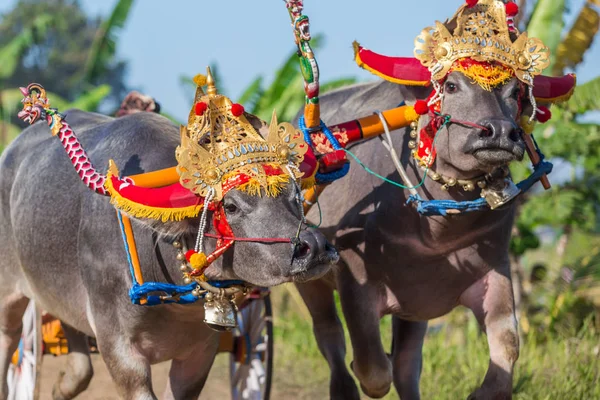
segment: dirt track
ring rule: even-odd
[[[105,365],[98,354],[93,354],[92,359],[94,371],[94,376],[87,390],[78,397],[78,399],[87,400],[119,400],[116,390]],[[200,400],[215,400],[228,399],[230,395],[229,386],[228,368],[226,355],[220,355],[214,365]],[[43,359],[42,368],[40,400],[51,400],[52,387],[58,376],[60,370],[66,361],[66,357],[54,357],[46,354]],[[152,367],[152,375],[155,393],[161,399],[167,380],[170,363],[163,363]]]
[[[274,382],[271,399],[313,400],[327,398],[328,389],[327,385],[307,385],[302,382],[298,382],[288,371],[274,374]],[[83,400],[119,400],[117,393],[104,362],[98,354],[92,354],[92,359],[94,371],[94,376],[87,390],[76,398]],[[218,355],[200,399],[201,400],[221,400],[230,399],[228,368],[228,354]],[[42,366],[40,400],[51,400],[52,388],[67,357],[56,357],[49,355],[44,355]],[[152,378],[156,395],[161,399],[167,381],[169,366],[168,362],[152,366]]]

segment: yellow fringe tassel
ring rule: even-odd
[[[174,221],[180,221],[187,218],[193,218],[197,216],[203,208],[202,204],[192,206],[177,208],[162,208],[149,206],[137,203],[122,196],[114,189],[111,179],[112,175],[109,171],[105,185],[106,190],[110,193],[111,199],[111,203],[114,207],[135,218],[146,218],[160,220],[163,222]]]
[[[485,90],[490,91],[495,87],[508,81],[513,75],[512,70],[509,69],[500,65],[487,66],[477,65],[472,65],[465,67],[457,62],[453,67],[453,71],[461,72],[476,83]]]
[[[237,187],[237,189],[242,191],[250,195],[262,197],[263,193],[268,197],[277,197],[282,191],[289,182],[289,176],[284,174],[283,175],[271,176],[265,177],[267,185],[265,188],[260,182],[260,181],[254,178],[248,182]]]

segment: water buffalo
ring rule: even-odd
[[[128,399],[154,399],[150,371],[150,364],[172,360],[166,398],[185,399],[197,398],[204,384],[217,350],[220,335],[203,324],[204,311],[201,302],[189,305],[174,304],[145,307],[131,304],[127,293],[132,284],[117,218],[108,198],[94,193],[82,184],[57,138],[51,137],[46,124],[40,122],[28,128],[5,150],[0,159],[0,305],[0,371],[3,381],[0,391],[0,399],[7,396],[6,371],[20,338],[22,315],[30,299],[63,322],[70,349],[65,370],[53,390],[55,399],[69,399],[86,389],[92,374],[86,335],[95,337],[102,356],[122,397]],[[180,141],[180,129],[163,117],[153,113],[137,113],[117,119],[92,113],[74,110],[66,112],[66,119],[80,136],[81,141],[95,165],[104,166],[113,158],[124,176],[171,167],[176,163],[175,150]],[[237,243],[208,268],[206,274],[209,279],[241,279],[258,286],[270,286],[299,280],[303,281],[321,276],[337,258],[322,234],[311,228],[300,232],[301,253],[293,257],[293,247],[288,243]],[[227,219],[236,237],[295,237],[301,217],[292,183],[277,197],[258,197],[233,189],[223,199]],[[147,220],[134,220],[134,228],[143,274],[147,280],[184,284],[172,243],[175,239],[182,240],[192,249],[198,228],[198,217],[180,222],[147,225]],[[207,240],[208,251],[214,250],[214,240]]]
[[[471,309],[487,334],[490,350],[489,370],[481,387],[475,393],[476,399],[509,398],[512,390],[512,368],[518,356],[518,339],[511,284],[508,248],[515,209],[509,205],[502,209],[445,217],[420,216],[412,205],[406,205],[409,192],[377,179],[354,164],[349,174],[326,189],[320,198],[323,220],[322,229],[340,252],[341,260],[335,271],[335,280],[350,334],[354,355],[352,368],[365,393],[378,399],[388,392],[393,381],[401,399],[418,399],[423,343],[428,320],[445,315],[460,304]],[[490,171],[499,165],[523,158],[524,144],[514,122],[519,108],[515,95],[520,86],[515,78],[495,91],[486,91],[456,71],[447,78],[446,85],[454,88],[451,95],[447,92],[442,111],[456,118],[489,126],[493,133],[489,135],[467,126],[451,125],[438,134],[436,172],[459,179],[469,179]],[[331,397],[337,399],[359,399],[358,393],[344,362],[345,350],[343,331],[335,310],[332,287],[325,279],[297,285],[312,315],[317,342],[331,369]],[[395,107],[404,100],[428,97],[427,89],[414,90],[384,81],[374,83],[360,84],[325,95],[321,99],[324,121],[333,124]],[[370,168],[391,179],[400,181],[389,155],[378,139],[374,139],[353,147],[352,151]],[[409,133],[392,133],[397,151],[413,184],[421,181],[423,173],[406,149]],[[475,200],[480,193],[443,190],[438,182],[427,178],[421,190],[429,199]],[[379,320],[385,314],[393,314],[393,343],[391,356],[387,355],[380,341]],[[318,219],[314,208],[308,215],[309,219]]]

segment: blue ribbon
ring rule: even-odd
[[[129,296],[133,304],[139,305],[152,306],[162,304],[192,304],[205,296],[198,297],[192,294],[192,291],[197,288],[198,284],[194,282],[187,285],[180,285],[157,282],[147,282],[140,284],[136,278],[125,231],[121,212],[117,212],[119,224],[121,231],[130,272],[133,284],[129,292]],[[244,282],[240,280],[226,280],[222,281],[209,281],[208,283],[213,286],[219,288],[226,288],[235,285],[243,284]],[[150,293],[158,293],[161,292],[172,297],[163,299],[158,295],[153,295]],[[142,300],[147,300],[143,305]]]
[[[422,215],[427,216],[447,216],[449,210],[459,210],[461,213],[488,210],[489,206],[486,200],[482,198],[476,200],[470,201],[436,200],[424,200],[418,195],[411,195],[407,201],[407,204],[415,203],[417,207],[417,212]],[[544,160],[544,156],[538,149],[537,151],[540,157],[540,162],[533,166],[534,171],[530,176],[517,184],[517,187],[521,190],[521,194],[526,192],[545,174],[550,174],[553,168],[553,164]]]

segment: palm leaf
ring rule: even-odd
[[[587,112],[600,110],[600,76],[583,84],[577,86],[572,97],[567,102],[562,104],[561,108],[565,109],[575,114],[582,114]]]
[[[564,26],[564,22],[565,0],[539,0],[534,10],[527,27],[528,36],[541,39],[550,50],[550,54],[555,54],[557,48],[561,40],[561,37]]]
[[[582,62],[584,55],[591,46],[594,38],[600,27],[600,16],[590,3],[588,2],[582,9],[578,17],[570,30],[558,47],[554,58],[555,62],[552,72],[556,75],[561,75],[564,69],[568,67],[573,68]]]
[[[116,51],[116,36],[118,31],[124,27],[134,0],[119,0],[115,6],[109,18],[103,22],[97,32],[89,53],[83,73],[83,78],[85,82],[92,82],[104,72],[106,66],[112,59]]]
[[[31,46],[38,38],[43,36],[52,20],[52,16],[45,14],[35,16],[30,26],[26,26],[21,33],[0,49],[0,79],[5,79],[13,75],[20,61],[21,54]]]
[[[102,101],[106,97],[111,93],[111,86],[106,84],[97,87],[91,90],[86,93],[81,95],[73,102],[65,106],[65,110],[69,108],[74,108],[86,111],[96,111],[99,105]]]
[[[240,96],[238,100],[239,103],[244,105],[249,112],[255,114],[257,104],[264,93],[262,88],[263,80],[263,76],[258,76],[250,83]]]
[[[271,105],[275,104],[294,79],[300,75],[298,64],[298,58],[296,50],[289,55],[281,68],[276,72],[275,77],[271,85],[267,88],[257,104],[257,110],[263,110],[273,108]],[[311,45],[314,51],[315,50],[320,47],[323,41],[323,35],[319,34],[320,35],[315,35],[311,41]]]

